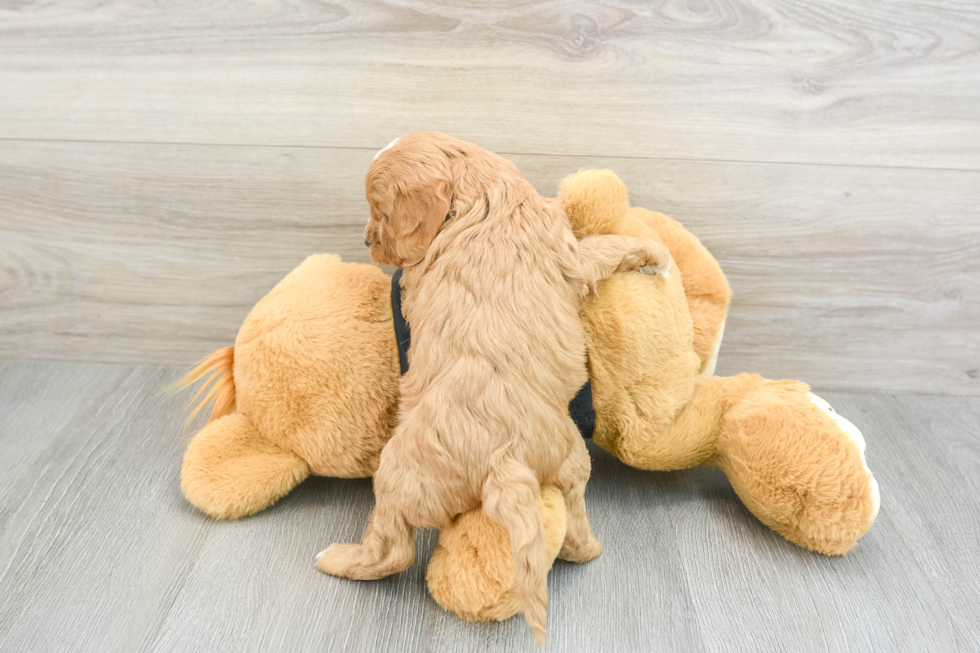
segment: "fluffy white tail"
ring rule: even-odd
[[[511,459],[502,459],[493,465],[483,488],[483,511],[490,518],[507,529],[510,535],[517,582],[527,621],[534,631],[536,643],[544,643],[546,639],[547,609],[547,580],[548,560],[544,536],[544,526],[536,498],[539,492],[539,485],[534,473],[526,466]]]

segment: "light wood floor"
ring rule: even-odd
[[[310,479],[275,508],[243,522],[214,523],[195,511],[179,494],[181,401],[159,393],[181,366],[231,342],[250,307],[308,254],[332,252],[365,263],[363,175],[374,152],[404,132],[435,128],[479,143],[511,158],[542,193],[554,195],[562,177],[583,167],[611,167],[626,181],[634,204],[665,212],[685,224],[720,259],[735,292],[718,371],[807,380],[864,430],[884,498],[880,520],[847,558],[829,559],[793,547],[760,524],[740,505],[724,477],[707,468],[668,474],[634,471],[593,448],[594,472],[587,497],[604,554],[582,568],[558,562],[550,577],[550,651],[980,651],[980,106],[980,4],[974,0],[613,0],[601,3],[342,0],[48,1],[0,1],[0,651],[467,651],[531,649],[523,622],[475,626],[441,611],[426,594],[422,577],[435,534],[420,536],[420,559],[411,570],[379,583],[348,583],[314,572],[313,554],[328,543],[359,538],[373,501],[368,480]]]
[[[373,503],[369,480],[309,479],[274,508],[241,522],[211,522],[185,502],[179,491],[181,401],[160,392],[179,372],[167,367],[73,363],[0,362],[0,651],[393,651],[494,651],[531,649],[529,631],[519,618],[500,624],[471,624],[441,610],[426,593],[423,569],[436,540],[434,532],[420,535],[419,558],[410,570],[380,582],[354,583],[316,572],[312,556],[328,543],[358,539]],[[550,575],[550,651],[974,651],[980,649],[980,566],[977,562],[980,508],[980,398],[823,393],[836,408],[861,427],[868,442],[868,460],[882,487],[883,502],[879,520],[849,556],[831,559],[794,547],[757,522],[738,501],[723,475],[707,468],[673,473],[642,472],[625,466],[592,447],[594,471],[587,498],[595,531],[606,546],[599,559],[582,567],[559,562]]]

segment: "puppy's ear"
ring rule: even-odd
[[[449,185],[447,181],[434,181],[408,189],[398,191],[395,198],[389,227],[395,235],[395,255],[406,264],[414,264],[422,259],[446,218],[451,209],[451,199]]]

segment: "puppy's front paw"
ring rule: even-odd
[[[649,275],[660,275],[665,277],[665,278],[669,276],[669,271],[671,266],[669,259],[666,268],[662,270],[652,266],[641,266],[638,271],[641,273]]]
[[[650,275],[659,275],[667,277],[671,266],[671,259],[669,251],[664,245],[655,241],[643,238],[636,239],[639,244],[637,253],[640,261],[639,272]]]
[[[657,274],[664,275],[670,267],[670,254],[668,249],[659,242],[646,238],[628,238],[629,245],[618,270],[620,272],[630,272],[639,271],[645,274]]]

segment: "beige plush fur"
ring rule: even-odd
[[[617,275],[599,284],[597,301],[588,304],[583,312],[597,420],[594,441],[628,464],[644,469],[671,470],[706,464],[724,469],[738,495],[759,519],[796,544],[829,555],[845,554],[868,528],[877,514],[877,486],[866,467],[860,446],[831,415],[814,401],[806,384],[794,381],[768,381],[754,374],[725,378],[699,374],[710,358],[715,337],[721,329],[731,292],[717,263],[692,236],[664,215],[627,207],[625,186],[609,171],[583,171],[564,180],[560,196],[579,237],[612,232],[659,238],[669,243],[675,265],[667,276]],[[446,592],[448,571],[441,570],[442,583],[429,586],[438,603],[463,615],[480,615],[498,620],[515,608],[491,588],[478,595],[469,579],[474,573],[460,563],[455,584],[470,587],[468,594]],[[461,547],[460,542],[481,540],[493,525],[477,513],[440,542],[440,547]],[[510,575],[489,565],[483,571],[502,584]],[[484,578],[480,587],[494,588],[494,584]],[[448,556],[437,549],[435,559]]]
[[[635,271],[645,265],[659,270],[670,256],[665,247],[653,241],[616,235],[593,235],[579,244],[559,204],[540,196],[511,162],[470,143],[431,131],[405,136],[373,160],[367,175],[367,196],[372,214],[365,235],[375,262],[403,267],[404,312],[412,328],[409,370],[401,382],[400,420],[382,455],[374,480],[376,504],[362,544],[334,544],[319,555],[318,568],[327,573],[357,579],[377,579],[406,569],[415,557],[414,528],[447,526],[458,515],[478,507],[510,533],[519,596],[537,639],[545,639],[547,606],[547,556],[543,521],[536,500],[542,484],[554,484],[562,491],[568,522],[560,557],[581,563],[597,556],[602,548],[590,530],[583,496],[591,468],[587,449],[568,412],[568,404],[586,380],[585,342],[579,311],[599,281],[613,273]]]
[[[580,236],[598,232],[593,218],[624,235],[655,235],[671,252],[673,264],[667,277],[620,274],[597,285],[597,296],[583,315],[598,421],[595,441],[629,464],[646,469],[675,469],[706,463],[724,470],[739,496],[756,516],[791,541],[826,555],[848,552],[874,520],[878,503],[876,486],[864,462],[863,442],[854,427],[796,381],[769,381],[753,375],[719,378],[698,373],[708,367],[722,328],[729,298],[728,285],[718,264],[690,232],[665,216],[628,205],[622,183],[608,171],[585,171],[565,180],[560,198]],[[211,423],[195,436],[184,457],[183,490],[190,501],[215,518],[242,517],[270,505],[306,473],[352,476],[373,474],[381,448],[391,435],[398,398],[399,369],[391,316],[388,278],[372,266],[346,264],[331,255],[310,257],[252,310],[233,351],[219,353],[220,369],[234,370],[220,392],[226,407],[233,399],[236,411]],[[441,605],[471,619],[504,619],[520,611],[509,541],[483,512],[475,509],[443,528],[430,571],[430,591]],[[544,523],[562,523],[564,508],[560,499],[543,503]],[[290,413],[298,407],[305,410],[298,419]]]
[[[428,564],[427,581],[432,595],[445,609],[454,611],[465,619],[472,621],[502,621],[522,611],[522,601],[517,589],[517,580],[508,531],[476,509],[459,516],[448,527],[441,529],[438,546]],[[566,516],[564,500],[560,491],[554,486],[544,487],[537,499],[538,507],[543,517],[547,570],[558,556],[566,534]]]
[[[219,378],[215,387],[216,408],[209,423],[192,439],[184,458],[181,487],[189,500],[214,518],[241,518],[268,507],[309,474],[342,477],[372,476],[395,422],[398,398],[399,368],[392,328],[389,278],[375,267],[340,262],[339,256],[311,256],[288,275],[252,309],[237,335],[235,346],[215,353],[185,377],[184,385],[213,371]]]
[[[637,207],[629,207],[627,189],[610,170],[585,170],[565,178],[561,186],[560,197],[567,212],[572,218],[576,236],[581,239],[593,234],[621,234],[655,239],[667,246],[674,260],[679,263],[683,271],[683,288],[693,329],[693,350],[702,362],[700,370],[704,372],[720,338],[731,295],[727,280],[714,258],[701,243],[677,222],[662,214]]]
[[[691,305],[698,307],[702,344],[720,327],[730,294],[715,260],[690,242],[684,248],[681,228],[664,216],[636,209],[623,212],[621,203],[609,208],[621,213],[621,220],[597,220],[581,196],[595,196],[597,187],[625,188],[612,172],[595,170],[566,178],[561,196],[580,236],[611,231],[662,239],[671,243],[679,274],[667,278],[618,275],[601,283],[597,301],[587,305],[583,314],[590,354],[590,367],[597,418],[594,441],[633,467],[658,470],[680,469],[704,463],[724,469],[738,495],[762,521],[796,544],[830,555],[848,552],[869,526],[877,510],[877,487],[865,466],[860,444],[813,400],[806,385],[796,381],[771,381],[749,374],[725,378],[698,374],[710,353],[706,346],[697,347]],[[630,301],[644,295],[646,302]]]

